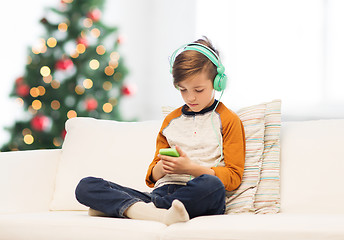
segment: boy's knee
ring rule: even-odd
[[[98,181],[98,179],[93,177],[84,177],[86,178],[81,179],[77,186],[75,190],[75,195],[78,201],[82,203],[84,198],[86,198],[90,190],[96,181],[97,183]]]
[[[203,188],[205,192],[209,192],[209,188],[210,190],[211,188],[212,192],[216,193],[217,196],[221,198],[222,196],[225,197],[226,193],[225,187],[221,181],[218,177],[212,175],[204,174],[199,177],[201,181],[201,184],[200,184]]]
[[[223,184],[219,178],[215,176],[206,174],[199,176],[197,180],[200,186],[206,190],[204,191],[209,191],[209,189],[213,189],[214,191],[218,191],[219,193],[223,193],[225,196],[225,188]]]
[[[218,177],[212,175],[204,174],[199,177],[203,182],[204,184],[212,186],[224,187],[223,183],[221,181]]]

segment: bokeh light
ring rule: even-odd
[[[94,38],[98,38],[99,37],[101,33],[99,29],[97,28],[95,28],[91,30],[91,34]]]
[[[90,79],[85,79],[83,82],[83,86],[87,89],[89,89],[93,87],[93,81]]]
[[[105,74],[108,76],[110,76],[114,74],[114,68],[110,66],[107,66],[104,70]]]
[[[43,81],[48,84],[52,82],[52,76],[50,75],[43,77]]]
[[[42,68],[41,66],[40,73],[43,77],[46,77],[50,75],[51,71],[49,67],[47,66],[43,66]]]
[[[72,110],[71,110],[67,112],[67,116],[69,120],[70,119],[76,117],[77,117],[77,115],[76,111]]]
[[[62,139],[60,137],[56,137],[53,139],[53,143],[56,147],[60,147],[62,144]]]
[[[79,54],[81,54],[85,52],[86,50],[86,46],[85,45],[80,43],[81,44],[77,44],[76,48],[76,52]]]
[[[51,103],[51,108],[54,110],[58,110],[60,107],[60,102],[57,100],[53,100]]]
[[[96,50],[97,54],[101,55],[105,54],[106,50],[104,46],[102,45],[98,45],[100,46],[97,46]]]
[[[53,80],[51,83],[52,88],[57,89],[60,87],[60,82],[56,80]]]
[[[109,99],[109,103],[113,106],[115,106],[119,103],[118,102],[117,98],[113,97]]]
[[[110,55],[111,60],[118,61],[120,58],[120,54],[117,52],[112,52]]]
[[[25,144],[29,145],[33,143],[34,141],[34,139],[32,135],[30,134],[28,134],[24,136],[24,140]]]
[[[89,63],[90,68],[93,70],[94,70],[98,69],[100,64],[98,60],[94,59],[92,59]]]
[[[88,28],[92,27],[93,23],[92,19],[88,18],[85,18],[83,22],[83,25],[87,28]]]
[[[42,102],[41,101],[36,99],[36,101],[35,99],[32,103],[32,107],[34,110],[38,110],[41,109],[42,105]]]
[[[113,109],[113,107],[111,103],[105,103],[103,106],[103,111],[106,113],[110,113]]]
[[[35,87],[34,87],[30,89],[30,95],[35,98],[39,96],[39,89]]]
[[[57,45],[57,41],[54,37],[50,37],[47,41],[47,45],[51,48],[53,48]]]
[[[122,77],[122,73],[118,72],[116,72],[113,76],[114,80],[118,82],[119,81],[120,81]]]
[[[112,88],[112,83],[108,81],[105,81],[103,84],[103,89],[107,91],[111,90]]]
[[[60,23],[58,26],[58,30],[62,32],[66,32],[68,28],[68,25],[67,24],[63,22],[64,23]]]
[[[85,88],[83,86],[79,85],[78,84],[75,88],[75,92],[79,95],[81,95],[85,92]]]
[[[39,95],[42,96],[45,94],[46,90],[43,86],[38,86],[37,88],[39,92]]]

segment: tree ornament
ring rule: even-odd
[[[89,98],[85,100],[85,107],[88,112],[95,110],[98,106],[98,103],[96,99],[92,98]]]
[[[51,120],[47,116],[41,115],[36,115],[31,121],[31,127],[35,130],[40,132],[43,131],[47,131],[49,128],[51,124]]]
[[[117,39],[117,43],[120,44],[122,44],[124,40],[124,37],[120,35]]]
[[[67,70],[73,67],[73,65],[74,65],[72,60],[68,58],[64,58],[59,60],[56,62],[55,68],[58,70]]]
[[[65,129],[63,129],[61,133],[61,138],[64,139],[65,139],[65,137],[67,133]]]
[[[91,19],[95,22],[98,22],[100,20],[102,12],[99,9],[95,8],[97,9],[92,10],[87,13],[87,17]]]
[[[127,85],[123,85],[122,90],[122,94],[126,96],[131,96],[135,94],[137,89],[136,85],[132,84],[125,84]]]
[[[43,18],[39,21],[43,24],[47,24],[48,22],[48,21],[45,17]]]
[[[16,91],[17,95],[21,97],[25,97],[29,95],[30,89],[30,87],[26,84],[21,84],[16,87]]]

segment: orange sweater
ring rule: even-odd
[[[185,105],[171,112],[165,119],[162,125],[157,138],[155,156],[152,162],[149,166],[146,177],[146,183],[149,187],[153,187],[157,188],[166,184],[180,184],[185,185],[190,179],[189,175],[175,174],[167,174],[156,182],[152,181],[152,171],[154,167],[160,159],[157,156],[161,148],[168,148],[177,145],[186,153],[191,160],[203,166],[211,167],[215,172],[215,175],[222,181],[227,191],[231,191],[237,188],[241,182],[244,169],[245,153],[245,142],[244,129],[241,121],[237,115],[220,102],[213,115],[212,113],[217,101],[215,101],[213,105],[206,109],[198,113],[188,112]],[[221,150],[219,144],[221,140],[223,152],[223,159],[221,159]]]

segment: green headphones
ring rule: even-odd
[[[191,44],[186,44],[174,51],[171,57],[170,58],[170,71],[172,74],[173,65],[178,52],[181,51],[180,53],[186,51],[191,50],[199,52],[206,56],[217,68],[217,74],[215,78],[214,79],[214,89],[218,91],[222,91],[225,90],[227,82],[227,77],[225,73],[225,67],[223,66],[219,57],[213,50],[206,46],[202,44],[198,43],[189,43]]]

